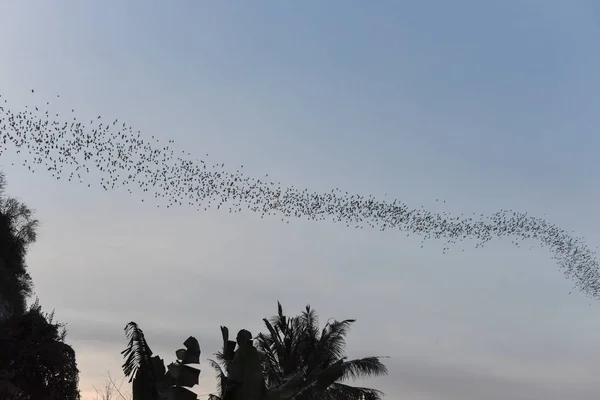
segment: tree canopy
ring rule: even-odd
[[[0,373],[0,398],[42,399],[55,400],[79,400],[78,382],[79,377],[74,350],[65,343],[66,331],[63,324],[53,322],[54,313],[44,313],[38,299],[28,308],[27,301],[33,293],[33,284],[25,262],[25,258],[28,247],[36,238],[38,222],[33,216],[32,210],[16,199],[6,196],[4,175],[0,172]]]
[[[25,312],[27,298],[33,294],[33,283],[27,271],[25,256],[28,246],[35,241],[38,220],[34,218],[33,213],[27,206],[16,199],[7,196],[5,192],[6,181],[3,173],[0,172],[0,277],[0,318],[7,317],[12,314],[21,314]]]

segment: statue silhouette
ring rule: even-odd
[[[239,348],[234,353],[233,359],[228,368],[228,376],[226,394],[224,400],[261,400],[265,393],[265,388],[259,356],[257,349],[253,346],[252,336],[249,331],[243,329],[238,332],[236,340]]]

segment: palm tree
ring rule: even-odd
[[[354,320],[328,321],[323,329],[319,330],[317,313],[309,306],[297,317],[289,318],[284,315],[281,305],[278,301],[278,314],[268,319],[263,320],[269,333],[260,333],[257,338],[257,348],[261,357],[261,362],[267,390],[267,398],[305,400],[303,399],[360,400],[381,400],[383,393],[375,389],[347,385],[348,380],[370,376],[379,376],[387,374],[387,369],[378,357],[367,357],[359,359],[347,360],[345,352],[345,338]],[[215,360],[208,360],[218,374],[219,394],[213,395],[211,400],[222,398],[222,388],[227,376],[222,367],[224,360],[223,353],[218,352]]]

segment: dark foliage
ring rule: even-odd
[[[78,382],[78,370],[73,349],[64,342],[66,331],[62,324],[53,323],[53,314],[44,314],[38,300],[27,310],[26,302],[33,292],[32,280],[28,273],[25,258],[28,246],[35,241],[38,221],[33,218],[33,213],[27,206],[15,199],[5,196],[5,176],[0,172],[0,376],[0,397],[21,398],[52,400],[72,400],[79,399]]]
[[[127,348],[121,352],[125,358],[125,362],[122,367],[126,377],[129,377],[129,382],[133,382],[133,400],[153,400],[158,399],[158,393],[156,383],[157,381],[155,372],[152,363],[152,351],[145,339],[144,333],[135,322],[129,322],[125,328],[126,335],[129,341]]]
[[[165,399],[178,400],[197,400],[197,395],[188,389],[198,384],[200,371],[194,364],[199,364],[200,348],[198,341],[191,335],[184,343],[185,348],[177,349],[176,354],[177,360],[165,367],[164,362],[159,356],[153,356],[143,332],[135,322],[129,322],[125,328],[126,335],[129,340],[127,348],[121,352],[125,359],[123,366],[124,375],[132,382],[133,400],[161,400]]]
[[[33,216],[33,212],[25,205],[16,200],[5,195],[5,176],[0,172],[0,307],[0,317],[15,314],[21,314],[25,312],[27,298],[33,293],[33,286],[31,278],[27,272],[25,257],[27,246],[35,241],[38,222]]]
[[[46,314],[42,312],[41,307],[37,301],[24,313],[11,316],[0,323],[0,370],[10,371],[9,382],[31,399],[64,400],[76,400],[80,398],[78,388],[79,373],[76,362],[74,350],[64,342],[66,331],[62,324],[53,323],[53,314]]]

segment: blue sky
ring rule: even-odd
[[[82,119],[99,115],[124,120],[136,128],[213,163],[222,162],[234,169],[243,164],[246,173],[313,190],[339,189],[401,200],[434,211],[492,213],[503,207],[530,212],[586,237],[591,245],[599,242],[597,165],[600,56],[594,50],[600,31],[600,6],[594,1],[549,1],[293,2],[115,1],[89,2],[3,2],[0,6],[0,43],[0,87],[13,108],[52,101],[52,108],[64,112],[74,108]],[[259,331],[261,318],[274,313],[277,299],[291,315],[309,302],[325,320],[330,317],[358,319],[348,341],[350,356],[389,355],[390,376],[363,382],[386,391],[388,398],[437,399],[590,399],[597,394],[600,319],[596,303],[575,292],[543,248],[518,248],[500,240],[480,249],[463,242],[442,255],[443,243],[429,242],[421,249],[419,238],[392,231],[350,230],[331,223],[298,221],[288,224],[249,213],[197,212],[192,208],[158,209],[123,190],[106,192],[9,165],[21,156],[8,152],[0,162],[7,175],[9,191],[36,209],[42,223],[39,241],[27,259],[42,303],[69,325],[69,339],[77,353],[84,399],[95,398],[92,385],[101,386],[107,371],[119,377],[125,324],[133,319],[142,325],[154,350],[169,361],[188,334],[198,337],[205,357],[218,349],[220,324]],[[199,393],[213,391],[212,372],[205,363]]]

